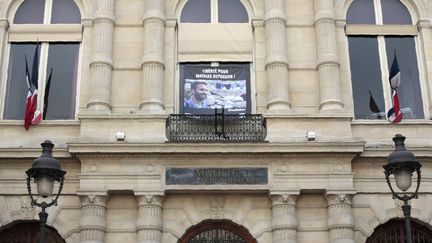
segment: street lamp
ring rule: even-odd
[[[395,145],[395,151],[389,155],[387,164],[383,166],[386,180],[392,193],[393,197],[403,201],[402,209],[405,219],[405,235],[407,243],[412,243],[412,239],[410,217],[411,207],[407,202],[413,198],[417,198],[421,179],[421,171],[420,169],[422,165],[417,161],[413,153],[406,150],[404,143],[406,137],[400,134],[396,134],[393,138]],[[412,181],[412,175],[415,171],[417,174],[417,183],[415,191],[411,193],[406,191],[411,187]],[[402,192],[395,192],[389,177],[393,174],[396,185]]]
[[[27,177],[27,185],[28,193],[30,197],[32,206],[36,205],[42,209],[39,214],[40,220],[40,243],[44,243],[44,231],[48,216],[45,210],[49,207],[53,205],[57,205],[57,200],[63,188],[64,176],[67,173],[61,169],[59,161],[52,156],[52,151],[54,144],[50,141],[46,140],[41,144],[42,148],[42,155],[34,160],[32,163],[32,167],[26,171]],[[32,178],[37,185],[37,189],[38,195],[43,198],[47,198],[52,195],[55,181],[59,182],[58,193],[54,195],[50,202],[43,201],[39,203],[34,197],[31,190],[31,180]]]

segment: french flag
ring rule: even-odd
[[[388,120],[395,124],[399,123],[403,118],[403,115],[400,109],[400,105],[398,96],[397,89],[399,86],[401,81],[400,78],[400,72],[397,60],[396,55],[395,56],[391,67],[389,79],[391,88],[392,90],[393,106],[387,113]]]
[[[26,80],[28,89],[25,114],[24,121],[24,126],[27,131],[30,125],[35,125],[39,124],[42,119],[42,115],[40,111],[41,110],[37,110],[38,85],[38,81],[39,57],[39,44],[37,44],[34,55],[32,71],[32,75],[30,76],[27,59],[25,56],[26,72]]]

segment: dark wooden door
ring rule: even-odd
[[[377,227],[372,235],[368,239],[366,243],[405,243],[405,225],[403,220],[391,220],[384,224]],[[413,239],[413,243],[432,243],[432,231],[426,226],[418,223],[414,221],[411,221],[412,235]]]
[[[35,221],[29,222],[14,222],[4,226],[0,228],[0,243],[35,243],[39,242],[40,236],[40,226],[39,222]],[[49,226],[45,226],[45,243],[66,243],[65,241],[54,228]]]
[[[226,220],[207,220],[199,224],[188,229],[182,238],[177,242],[182,243],[256,243],[256,241],[250,234],[247,229],[230,221]]]

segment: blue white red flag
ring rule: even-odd
[[[403,118],[403,115],[400,109],[400,105],[397,90],[401,82],[400,77],[401,76],[397,60],[396,55],[395,55],[391,68],[389,78],[390,86],[392,90],[392,96],[393,106],[387,113],[388,120],[395,124],[399,123]]]
[[[26,70],[26,78],[28,89],[27,97],[25,114],[24,121],[24,126],[27,131],[30,125],[34,125],[39,124],[42,118],[42,114],[41,114],[40,110],[37,110],[38,83],[39,55],[39,44],[37,44],[34,55],[32,70],[32,74],[30,77],[27,60],[25,56]]]

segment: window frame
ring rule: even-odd
[[[181,8],[179,8],[179,23],[184,24],[246,24],[251,23],[252,20],[251,15],[251,8],[248,3],[244,0],[240,0],[240,1],[248,15],[248,22],[245,23],[241,22],[237,22],[223,23],[219,22],[219,14],[218,16],[219,10],[219,0],[210,0],[210,22],[205,22],[201,23],[201,22],[197,23],[181,22],[181,16],[182,12],[188,1],[189,0],[184,0],[184,1]]]
[[[81,23],[77,24],[54,24],[50,23],[52,6],[54,0],[45,0],[44,20],[42,24],[14,24],[13,22],[16,14],[20,6],[24,0],[15,3],[10,10],[12,10],[8,18],[10,24],[6,34],[6,42],[3,63],[3,72],[1,77],[2,85],[1,83],[2,91],[0,94],[0,110],[1,108],[0,118],[2,121],[21,122],[22,120],[9,119],[5,120],[4,116],[6,103],[7,84],[9,75],[8,71],[12,44],[17,43],[35,43],[39,42],[40,48],[38,87],[42,87],[38,91],[37,109],[42,110],[43,104],[43,98],[45,94],[45,87],[49,72],[47,69],[48,62],[49,48],[50,43],[79,43],[77,62],[75,93],[73,118],[69,119],[55,119],[43,120],[44,122],[53,123],[62,122],[60,123],[71,122],[76,122],[78,118],[79,102],[81,77],[82,59],[82,52],[83,26],[82,22],[83,18],[81,6],[77,1],[73,0],[81,14]]]
[[[411,121],[425,120],[429,117],[428,102],[425,91],[427,90],[424,66],[425,61],[421,52],[421,38],[419,38],[419,30],[416,24],[418,21],[416,14],[414,14],[413,7],[405,0],[399,0],[407,9],[411,17],[411,25],[397,24],[383,24],[383,18],[381,0],[373,0],[376,24],[345,24],[346,45],[347,45],[348,60],[347,64],[351,82],[352,82],[351,73],[350,54],[348,48],[349,44],[348,39],[349,36],[374,36],[377,38],[379,62],[380,62],[381,78],[381,82],[383,89],[383,94],[385,109],[386,113],[392,106],[392,96],[391,91],[388,87],[389,73],[390,66],[387,57],[385,38],[392,36],[404,36],[413,38],[418,70],[420,91],[422,102],[424,118],[414,119],[404,119],[403,122],[408,120]],[[353,103],[354,119],[362,121],[387,121],[385,120],[380,120],[359,118],[355,118],[355,112],[354,101]],[[354,98],[354,90],[351,89],[353,93],[353,100]],[[347,7],[346,16],[347,13],[350,6]]]

